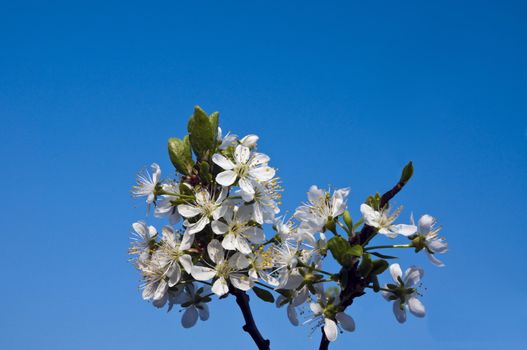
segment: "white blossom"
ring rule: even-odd
[[[374,227],[378,229],[378,233],[383,234],[390,238],[394,238],[398,235],[409,236],[415,233],[417,229],[416,225],[411,225],[403,224],[393,225],[392,223],[396,220],[400,213],[401,209],[396,210],[391,216],[386,210],[377,211],[368,205],[363,203],[360,207],[360,209],[364,219],[364,222],[368,225]]]
[[[210,267],[194,265],[192,269],[192,275],[196,280],[205,281],[216,278],[212,288],[212,292],[219,296],[221,296],[229,292],[228,280],[236,288],[245,291],[250,290],[255,282],[245,274],[239,272],[249,266],[249,260],[241,253],[237,252],[227,258],[224,250],[221,244],[218,240],[214,239],[208,244],[207,249],[209,257],[216,266]]]
[[[179,199],[177,196],[179,193],[179,184],[174,182],[175,183],[166,183],[162,184],[162,189],[166,192],[176,194],[174,195],[163,194],[162,199],[157,202],[154,213],[155,217],[168,217],[170,225],[174,225],[181,220],[181,216],[173,202]]]
[[[182,305],[185,310],[182,316],[181,323],[184,328],[189,328],[194,326],[199,318],[203,321],[209,320],[209,308],[206,301],[210,292],[210,287],[206,286],[198,289],[192,284],[185,285],[184,291],[179,298],[178,303]]]
[[[347,200],[350,190],[349,188],[344,188],[334,191],[333,195],[326,191],[319,189],[316,185],[312,185],[308,193],[308,200],[309,202],[297,208],[294,214],[295,218],[302,222],[302,227],[305,231],[313,233],[324,231],[326,224],[330,221],[343,214],[346,209],[347,204]]]
[[[425,214],[419,219],[417,227],[417,235],[423,237],[427,255],[430,261],[435,265],[441,267],[445,266],[443,262],[436,258],[435,254],[442,254],[448,252],[448,244],[443,237],[439,237],[439,232],[441,229],[441,227],[436,227],[436,222],[435,218],[429,215]],[[411,218],[412,224],[414,223],[413,216]]]
[[[163,261],[167,267],[166,273],[165,273],[168,278],[168,283],[169,287],[172,287],[178,283],[181,277],[181,271],[180,264],[189,275],[191,273],[192,265],[192,257],[184,251],[190,248],[194,239],[194,235],[188,234],[186,231],[181,240],[180,235],[175,234],[174,229],[168,225],[162,228],[161,252],[164,253],[158,258]]]
[[[217,220],[222,217],[227,209],[227,205],[223,203],[223,202],[227,195],[227,191],[223,188],[218,196],[219,197],[214,200],[206,189],[202,189],[197,192],[195,196],[195,203],[181,204],[177,207],[179,213],[186,218],[192,218],[199,217],[199,219],[192,223],[186,219],[185,224],[188,234],[194,234],[202,231],[210,222],[210,218]]]
[[[255,197],[255,181],[267,181],[272,179],[275,174],[275,170],[267,165],[270,159],[268,156],[261,153],[251,153],[249,148],[240,144],[236,148],[234,152],[234,162],[227,158],[221,154],[217,153],[212,156],[212,161],[223,169],[225,169],[216,176],[216,182],[223,186],[231,186],[237,181],[240,188],[244,200],[248,201]]]
[[[406,321],[406,308],[417,317],[425,317],[425,307],[417,297],[418,295],[416,288],[424,274],[423,269],[413,266],[406,270],[404,276],[403,276],[401,268],[399,264],[392,264],[389,268],[392,278],[395,283],[397,288],[391,288],[391,291],[382,291],[383,297],[389,301],[393,301],[393,312],[398,322],[403,323]],[[390,286],[386,284],[385,289],[389,288]]]
[[[226,223],[219,220],[216,220],[212,222],[211,226],[214,233],[224,236],[222,243],[223,248],[230,250],[237,250],[244,254],[252,253],[251,244],[262,244],[265,240],[265,234],[261,228],[251,225],[249,221],[252,215],[250,206],[235,207],[229,207],[223,217]]]
[[[146,202],[149,204],[153,203],[155,199],[155,190],[160,178],[161,172],[159,165],[154,162],[151,166],[152,176],[148,171],[144,170],[138,174],[136,179],[137,183],[132,189],[132,193],[135,197],[139,197],[146,196],[147,198]]]
[[[135,254],[139,255],[139,260],[144,260],[148,258],[150,254],[150,248],[152,243],[156,241],[157,231],[154,226],[147,226],[144,221],[139,221],[132,224],[132,227],[135,232],[134,236],[132,239],[130,250],[129,249],[130,254]]]

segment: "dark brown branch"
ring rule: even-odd
[[[319,350],[328,350],[329,346],[329,342],[330,343],[324,332],[323,327],[321,328],[322,334]]]
[[[242,327],[245,332],[249,333],[259,350],[270,350],[270,341],[264,338],[259,331],[257,327],[254,319],[252,313],[249,303],[249,297],[246,292],[231,287],[230,293],[236,297],[236,301],[243,315],[246,324]]]
[[[341,281],[345,281],[345,286],[340,294],[342,312],[353,303],[354,298],[358,297],[365,294],[364,289],[366,288],[367,282],[358,271],[358,261],[354,266],[348,269],[343,267],[340,272]],[[360,232],[349,240],[351,244],[363,244],[371,239],[375,235],[376,231],[374,227],[364,224]],[[382,208],[389,204],[389,201],[404,187],[405,183],[399,181],[393,188],[382,195],[380,203],[380,208]],[[330,343],[322,328],[322,335],[319,350],[328,350]]]

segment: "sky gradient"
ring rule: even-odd
[[[424,267],[426,319],[410,318],[404,326],[396,323],[389,304],[375,293],[361,298],[348,310],[358,324],[356,332],[342,335],[330,349],[453,349],[525,349],[527,338],[527,274],[525,270],[527,174],[527,7],[523,1],[343,1],[325,2],[293,1],[158,2],[149,6],[137,1],[44,2],[0,2],[0,156],[4,167],[0,175],[4,200],[0,203],[3,279],[0,295],[0,349],[224,349],[253,349],[251,339],[241,331],[243,320],[232,298],[210,304],[211,318],[189,330],[181,328],[179,311],[158,310],[142,300],[138,289],[139,275],[128,261],[127,250],[133,220],[145,219],[144,201],[130,198],[135,172],[156,161],[166,176],[174,174],[166,152],[166,139],[186,134],[186,121],[197,103],[209,112],[220,110],[221,127],[241,135],[252,133],[260,135],[259,150],[270,155],[285,188],[282,212],[291,213],[304,198],[309,185],[351,187],[350,212],[358,219],[360,204],[369,194],[391,188],[408,160],[414,161],[415,177],[392,203],[405,206],[401,220],[427,213],[438,217],[451,250],[442,257],[447,266],[441,269],[432,266],[422,254],[402,254],[401,265],[419,264]],[[319,331],[309,338],[310,328],[290,326],[284,311],[253,298],[253,311],[263,334],[271,339],[272,349],[318,349]],[[160,228],[164,221],[146,219]]]

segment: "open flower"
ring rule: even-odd
[[[204,281],[216,278],[212,288],[212,292],[219,296],[229,293],[228,280],[236,288],[245,291],[251,289],[254,283],[248,276],[239,271],[245,269],[250,265],[248,259],[237,251],[226,260],[225,252],[221,244],[218,240],[214,239],[208,244],[207,249],[209,257],[216,266],[210,267],[194,265],[192,269],[192,276],[197,280]]]
[[[172,195],[164,194],[161,200],[158,201],[155,208],[154,215],[159,218],[162,217],[168,217],[170,225],[173,225],[177,223],[181,220],[181,216],[177,210],[177,206],[174,205],[173,202],[178,200],[179,188],[178,184],[174,182],[172,183],[162,183],[162,190],[176,195]]]
[[[213,154],[212,161],[225,170],[216,176],[216,182],[223,186],[231,186],[237,181],[242,193],[242,197],[247,201],[253,198],[255,193],[254,185],[255,181],[267,181],[273,178],[275,174],[275,170],[267,165],[270,159],[268,156],[260,153],[251,153],[249,148],[240,144],[236,148],[234,152],[234,162],[228,159],[219,153]]]
[[[295,218],[302,222],[303,228],[313,234],[317,232],[323,232],[328,222],[343,214],[346,209],[347,204],[347,200],[350,190],[349,188],[337,189],[331,196],[329,192],[319,189],[316,185],[312,185],[308,193],[308,199],[309,203],[303,205],[297,208],[294,214]]]
[[[287,315],[289,320],[292,325],[297,326],[299,325],[298,314],[297,316],[296,308],[308,300],[309,296],[309,291],[306,285],[299,290],[292,290],[288,291],[288,295],[281,294],[276,300],[276,306],[279,308],[287,304]]]
[[[398,235],[409,236],[413,234],[417,231],[417,227],[414,225],[401,224],[395,225],[391,224],[397,219],[401,211],[401,207],[391,215],[385,210],[377,211],[368,205],[363,203],[360,208],[365,223],[370,226],[374,227],[378,229],[378,233],[383,234],[390,238],[394,238]]]
[[[194,239],[194,235],[189,234],[185,232],[183,238],[181,239],[180,235],[176,235],[173,228],[169,226],[165,226],[162,230],[163,236],[161,242],[161,252],[164,254],[160,257],[164,262],[167,267],[166,274],[168,278],[168,283],[169,287],[172,287],[178,283],[181,277],[181,271],[180,264],[189,275],[191,273],[192,265],[192,257],[184,251],[190,248]]]
[[[223,202],[227,195],[227,191],[223,188],[216,200],[212,199],[210,194],[205,188],[196,193],[195,198],[195,203],[191,204],[180,204],[177,208],[180,214],[186,218],[194,218],[199,216],[199,218],[196,222],[185,221],[185,225],[189,234],[194,234],[202,231],[210,222],[210,218],[217,220],[222,217],[227,209],[227,207]]]
[[[324,333],[329,341],[336,341],[339,327],[346,331],[353,332],[355,329],[355,323],[352,317],[342,311],[339,311],[339,307],[340,301],[338,293],[334,295],[327,295],[331,293],[325,293],[324,290],[320,290],[319,295],[318,302],[310,304],[310,308],[314,315],[314,317],[306,322],[318,321],[319,325],[324,327],[323,328]]]
[[[435,227],[436,221],[432,216],[424,214],[418,221],[416,237],[411,237],[414,244],[418,250],[424,247],[430,261],[436,266],[443,267],[444,263],[436,258],[435,254],[442,254],[448,252],[448,244],[443,237],[439,237],[439,232],[441,227]],[[411,218],[412,223],[414,222],[413,215]]]
[[[387,284],[384,288],[390,291],[382,291],[384,298],[389,301],[393,301],[393,312],[398,322],[403,323],[406,321],[406,308],[417,317],[425,317],[425,307],[417,297],[419,295],[415,287],[416,287],[424,275],[424,271],[420,268],[412,266],[406,270],[404,276],[403,276],[401,268],[399,264],[392,264],[389,268],[390,272],[395,284]]]
[[[157,235],[157,231],[154,226],[147,226],[145,222],[139,221],[132,224],[132,227],[136,234],[132,238],[131,246],[129,250],[129,254],[135,254],[139,255],[139,260],[144,260],[148,258],[150,254],[150,249],[153,244],[156,240]]]
[[[237,250],[244,254],[252,253],[251,244],[262,244],[265,240],[265,234],[261,228],[253,226],[249,223],[252,215],[250,206],[243,206],[241,207],[229,207],[223,218],[227,223],[217,220],[213,221],[211,225],[213,232],[219,235],[224,235],[222,243],[223,248],[230,250]]]
[[[166,260],[156,251],[149,260],[138,260],[137,265],[138,269],[143,273],[144,282],[142,286],[143,290],[142,296],[144,300],[152,300],[155,307],[162,307],[168,299],[168,287],[169,289],[168,281]]]
[[[189,328],[194,326],[199,318],[203,321],[209,320],[209,309],[207,303],[211,300],[209,295],[210,293],[210,287],[207,286],[196,289],[195,284],[186,284],[183,292],[178,298],[178,302],[185,310],[182,316],[181,323],[184,328]]]
[[[151,164],[152,176],[145,170],[139,173],[136,178],[137,184],[133,187],[132,191],[133,197],[139,197],[146,196],[147,198],[146,202],[149,204],[153,203],[155,199],[155,190],[160,178],[161,172],[159,165],[155,163]]]

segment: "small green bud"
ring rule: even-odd
[[[412,161],[410,161],[403,169],[400,180],[399,182],[405,184],[408,182],[413,175],[414,170],[413,167]]]

